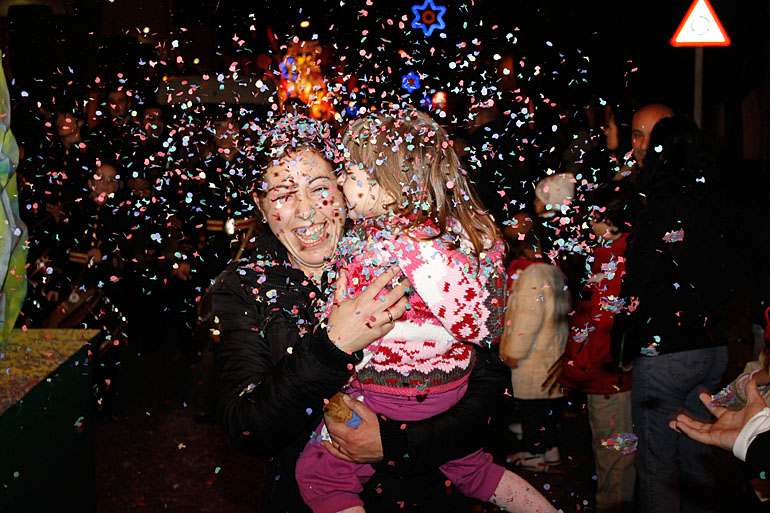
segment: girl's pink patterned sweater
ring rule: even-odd
[[[357,297],[381,272],[396,264],[412,284],[413,291],[409,295],[409,308],[387,335],[369,346],[353,377],[355,387],[393,395],[413,396],[449,391],[465,383],[472,368],[474,354],[473,345],[498,343],[503,327],[504,287],[503,244],[498,240],[476,260],[470,250],[471,246],[458,222],[449,223],[451,229],[443,237],[425,240],[439,232],[433,223],[406,230],[404,218],[392,216],[387,218],[369,219],[356,224],[340,242],[333,269],[345,268],[348,273],[348,297]],[[326,297],[333,298],[336,273],[331,271],[328,281],[331,286]],[[329,301],[324,317],[328,317],[331,306]]]

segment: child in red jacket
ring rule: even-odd
[[[633,439],[631,413],[631,375],[618,368],[610,355],[610,335],[615,313],[619,309],[621,281],[625,270],[624,254],[628,238],[639,202],[638,194],[624,186],[613,183],[595,190],[590,224],[593,232],[590,236],[597,244],[589,261],[591,265],[591,273],[581,293],[571,324],[570,335],[566,346],[560,381],[565,387],[587,393],[587,402],[597,474],[597,511],[603,513],[630,510],[633,499],[635,474],[633,456],[627,442]]]

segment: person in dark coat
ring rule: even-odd
[[[612,334],[614,355],[625,365],[633,362],[632,395],[632,414],[635,431],[638,436],[636,513],[679,511],[709,511],[716,502],[711,494],[716,487],[714,470],[706,447],[670,430],[667,423],[678,412],[684,410],[693,418],[705,420],[709,415],[698,398],[700,391],[717,389],[727,362],[727,338],[724,323],[725,310],[740,268],[739,263],[729,250],[720,229],[720,209],[717,179],[700,149],[697,128],[689,119],[674,117],[659,120],[652,131],[643,168],[636,183],[648,202],[638,217],[626,251],[626,271],[621,288],[626,308],[616,315]]]
[[[232,444],[267,461],[267,473],[259,507],[262,512],[310,512],[300,497],[295,478],[296,460],[322,418],[325,401],[336,393],[349,378],[351,368],[362,358],[362,349],[391,329],[406,307],[405,283],[394,285],[381,302],[372,300],[397,273],[388,270],[355,300],[339,300],[329,316],[328,329],[317,325],[316,313],[326,300],[319,286],[327,264],[344,229],[345,209],[334,171],[340,159],[324,124],[301,117],[286,118],[262,137],[254,197],[267,227],[250,256],[234,263],[214,281],[212,293],[219,342],[215,344],[215,370],[219,394],[218,415]],[[450,410],[433,418],[416,422],[393,421],[375,414],[363,404],[353,400],[350,405],[362,421],[356,429],[325,418],[334,444],[324,443],[343,459],[372,464],[377,470],[362,494],[367,511],[465,511],[467,502],[457,488],[447,488],[438,466],[480,448],[489,418],[509,386],[507,370],[493,353],[481,351],[464,398]]]

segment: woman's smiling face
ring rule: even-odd
[[[331,165],[318,152],[311,150],[304,150],[282,159],[279,164],[267,168],[263,175],[264,191],[256,197],[257,204],[272,231],[286,248],[293,264],[311,278],[320,274],[333,253],[335,246],[343,234],[345,218],[344,200]]]

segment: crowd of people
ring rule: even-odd
[[[470,108],[466,125],[448,130],[428,113],[403,105],[387,105],[337,128],[305,116],[294,103],[292,112],[269,119],[239,106],[219,105],[184,113],[139,97],[118,82],[86,100],[63,98],[41,115],[42,137],[24,142],[19,172],[20,211],[29,228],[28,296],[18,323],[27,327],[97,327],[103,334],[93,348],[96,402],[103,409],[119,381],[120,350],[174,339],[193,358],[213,342],[217,416],[233,444],[268,461],[261,511],[392,511],[396,503],[408,511],[462,511],[466,495],[512,511],[557,510],[513,470],[546,471],[562,462],[559,431],[566,393],[586,393],[597,479],[598,512],[711,511],[716,486],[706,441],[732,448],[703,424],[715,411],[723,424],[739,414],[719,409],[742,397],[751,416],[763,411],[753,386],[769,384],[767,352],[746,375],[716,397],[727,363],[726,309],[742,279],[739,258],[727,241],[719,174],[701,146],[697,126],[662,104],[643,105],[632,115],[621,104],[592,109],[593,129],[586,113],[565,115],[570,123],[539,132],[527,107],[516,123],[508,106],[493,102]],[[519,422],[511,425],[523,448],[499,466],[483,450],[486,429],[507,393],[517,400]],[[745,459],[750,440],[743,440],[736,454]]]
[[[223,106],[205,119],[175,117],[174,124],[166,123],[169,108],[147,101],[135,106],[136,93],[118,84],[87,100],[61,98],[48,110],[41,108],[37,116],[41,131],[23,141],[19,170],[20,212],[29,229],[28,296],[17,324],[31,328],[99,328],[103,334],[92,349],[97,358],[104,358],[96,386],[100,402],[108,396],[118,374],[114,367],[128,338],[138,349],[160,338],[181,342],[184,351],[194,358],[209,334],[204,298],[211,279],[245,248],[258,227],[252,221],[254,207],[241,185],[251,166],[240,146],[244,139],[234,111]],[[189,343],[191,337],[201,343]]]

